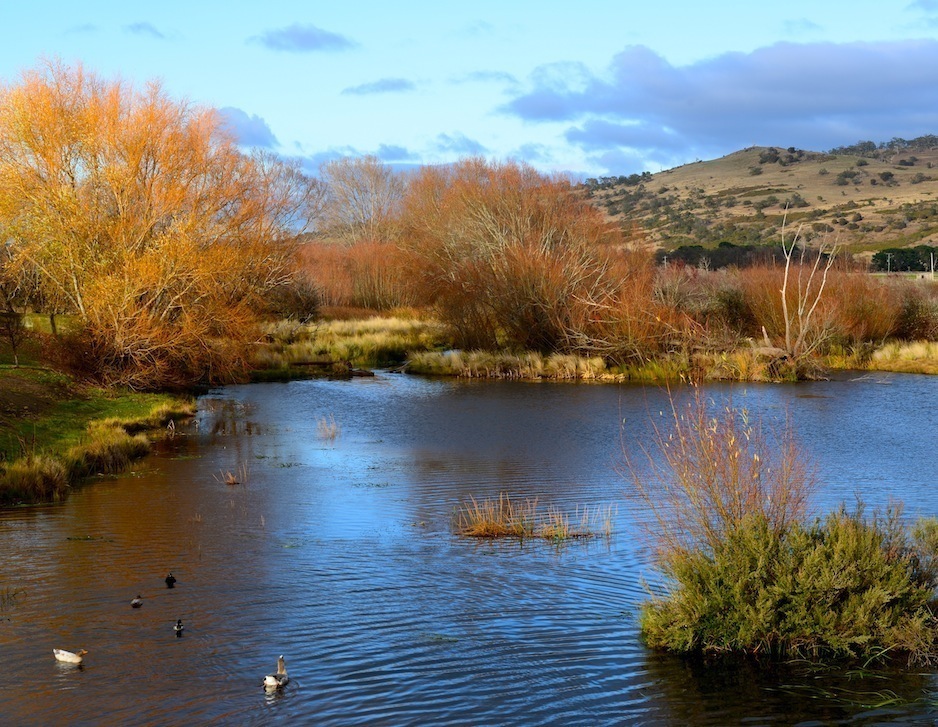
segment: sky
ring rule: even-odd
[[[140,86],[156,78],[173,98],[220,109],[243,146],[263,148],[300,161],[313,173],[325,160],[370,154],[395,167],[448,163],[469,155],[523,161],[546,173],[598,176],[653,172],[759,145],[822,151],[863,140],[881,141],[938,133],[938,0],[788,0],[784,3],[710,0],[589,0],[357,1],[203,0],[140,2],[89,0],[0,0],[0,80],[9,85],[45,59],[56,59]]]

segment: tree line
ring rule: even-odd
[[[689,248],[685,268],[657,265],[639,227],[614,224],[590,200],[585,188],[564,177],[544,174],[523,163],[472,158],[400,175],[373,157],[334,159],[309,176],[295,162],[259,152],[243,153],[217,111],[174,100],[155,82],[141,88],[101,78],[79,66],[51,62],[23,73],[18,82],[0,87],[0,301],[9,312],[30,310],[69,318],[68,330],[53,338],[54,356],[100,382],[148,390],[243,379],[264,317],[296,317],[308,320],[323,308],[367,311],[418,308],[446,325],[457,347],[581,354],[620,363],[709,350],[728,350],[755,339],[799,351],[818,351],[824,341],[866,341],[910,330],[904,310],[933,311],[933,302],[908,303],[922,292],[872,289],[845,269],[836,271],[808,240],[780,240],[778,247],[720,246],[717,252],[732,262],[750,258],[755,266],[714,279],[697,275],[698,251]],[[937,318],[930,313],[913,317],[920,333]]]

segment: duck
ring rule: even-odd
[[[134,608],[140,608],[143,604],[142,598],[139,594],[131,601],[130,605]]]
[[[83,656],[88,653],[87,650],[82,649],[77,652],[72,652],[65,650],[55,649],[54,647],[53,652],[56,659],[61,662],[73,664],[81,664],[83,660]]]
[[[185,628],[180,618],[178,619],[173,628],[175,633],[177,637],[181,635]]]
[[[289,681],[289,677],[286,670],[284,656],[280,655],[278,658],[278,668],[275,674],[266,675],[263,683],[266,689],[276,689],[283,688]]]
[[[173,588],[175,583],[177,579],[175,578],[171,572],[170,572],[165,579],[165,581],[167,588]]]

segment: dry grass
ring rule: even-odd
[[[655,517],[654,536],[663,563],[698,549],[712,551],[748,517],[760,513],[774,531],[782,531],[805,516],[808,499],[816,484],[816,477],[812,466],[797,449],[791,429],[787,427],[769,439],[746,411],[728,405],[717,408],[708,401],[700,388],[694,386],[688,404],[681,406],[672,399],[667,426],[654,424],[653,448],[638,445],[639,454],[624,452],[626,475]]]
[[[444,328],[435,321],[411,318],[373,316],[367,319],[326,321],[306,326],[271,324],[266,331],[268,342],[255,353],[254,364],[260,368],[281,369],[300,363],[313,361],[330,362],[348,362],[357,366],[383,366],[403,363],[411,352],[437,348],[446,341]]]
[[[247,484],[249,479],[250,469],[246,462],[242,462],[234,471],[230,470],[221,470],[219,474],[213,476],[216,482],[222,482],[227,485],[232,485]]]
[[[330,414],[328,417],[321,417],[317,423],[317,435],[320,439],[334,442],[340,434],[341,430],[333,415]]]
[[[574,538],[610,537],[612,533],[612,522],[615,512],[614,506],[592,509],[578,507],[573,517],[554,506],[549,506],[545,512],[540,509],[537,498],[514,501],[503,492],[497,499],[490,498],[479,501],[473,497],[456,511],[455,520],[457,532],[464,536],[484,538],[529,538],[533,537],[557,541],[562,541]]]
[[[875,351],[865,368],[872,370],[932,374],[938,373],[938,342],[925,341],[915,342],[894,342],[886,344]]]

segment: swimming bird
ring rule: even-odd
[[[140,608],[143,604],[142,597],[138,594],[133,600],[132,598],[131,604],[132,608]]]
[[[184,626],[181,620],[179,618],[173,628],[175,633],[177,637],[182,635],[183,629],[184,631]]]
[[[53,648],[53,653],[57,661],[73,664],[82,664],[83,656],[88,653],[86,650],[82,649],[77,652],[72,652]]]
[[[171,571],[165,579],[165,581],[167,588],[173,588],[175,583],[177,579],[173,575]]]
[[[286,670],[284,657],[281,654],[278,659],[278,668],[275,674],[266,675],[263,683],[266,689],[276,689],[284,687],[289,681],[289,677]]]

